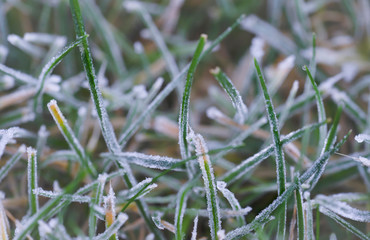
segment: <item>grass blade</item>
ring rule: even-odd
[[[48,104],[48,108],[53,118],[62,134],[72,150],[73,150],[78,157],[79,160],[82,166],[86,169],[87,169],[91,176],[97,176],[97,172],[90,160],[86,154],[83,148],[77,139],[67,121],[62,113],[59,108],[56,101],[55,100],[51,100]]]
[[[38,82],[35,97],[34,95],[33,110],[40,114],[42,108],[41,104],[42,100],[42,95],[44,88],[46,80],[49,76],[53,70],[64,58],[69,52],[81,43],[83,39],[87,38],[89,36],[86,34],[77,39],[63,50],[50,60],[43,68],[38,78]]]
[[[189,195],[189,192],[194,185],[198,180],[198,177],[194,177],[192,181],[189,182],[180,189],[177,195],[176,207],[175,220],[175,238],[176,240],[180,240],[184,239],[185,235],[183,231],[183,219],[185,212],[187,204],[187,199]]]
[[[321,155],[322,155],[330,149],[334,144],[336,138],[336,134],[340,118],[342,110],[342,105],[339,105],[335,116],[334,119],[333,123],[325,140],[325,144],[322,150]],[[310,189],[313,189],[317,183],[319,179],[323,173],[324,172],[327,161],[326,161],[320,171],[316,172],[310,181]]]
[[[29,200],[28,198],[30,211],[31,216],[35,214],[38,210],[39,208],[38,197],[34,192],[34,190],[38,188],[37,175],[37,155],[36,150],[30,147],[27,148],[28,159],[28,163],[27,167],[28,171],[28,194]]]
[[[200,166],[204,182],[206,192],[207,202],[207,209],[209,217],[209,223],[211,231],[211,238],[214,240],[218,240],[218,234],[221,229],[221,225],[220,210],[217,195],[215,179],[213,169],[209,157],[207,153],[208,151],[207,147],[203,138],[199,133],[193,137],[194,144],[196,148],[196,153],[201,157],[198,157],[198,161]]]
[[[305,232],[305,222],[303,210],[303,204],[302,195],[301,184],[299,181],[299,177],[296,176],[295,179],[295,185],[297,186],[296,191],[296,197],[297,209],[298,231],[297,229],[298,235],[298,239],[300,240],[304,240],[306,235]]]
[[[207,40],[207,35],[202,34],[200,38],[192,59],[189,69],[187,73],[186,82],[181,104],[179,120],[179,142],[181,153],[181,157],[184,159],[188,158],[190,155],[188,144],[189,120],[189,114],[190,94],[193,80],[195,71],[198,64],[200,60],[200,57]]]
[[[91,93],[91,97],[96,109],[103,137],[110,152],[115,153],[120,152],[120,148],[112,126],[110,121],[105,107],[104,107],[102,95],[98,87],[98,84],[94,68],[89,46],[87,39],[82,39],[80,50],[81,54],[81,59],[84,66],[85,71]],[[78,0],[69,0],[76,33],[77,37],[81,37],[85,35],[85,29]],[[157,229],[154,225],[151,219],[148,215],[147,207],[145,203],[140,201],[136,202],[138,207],[141,214],[144,218],[147,224],[151,231],[155,234],[158,239],[163,239],[162,235]],[[136,182],[129,165],[125,163],[121,163],[115,162],[119,167],[125,170],[127,175],[124,176],[124,180],[129,188],[133,186]]]
[[[234,194],[229,190],[226,187],[227,184],[226,183],[221,181],[217,181],[217,189],[222,193],[229,203],[234,211],[238,211],[242,210],[242,208],[239,202],[236,198]],[[237,219],[239,226],[242,226],[247,225],[243,216],[238,216]]]
[[[326,115],[324,106],[322,98],[319,90],[316,83],[307,66],[305,66],[305,71],[306,71],[315,92],[316,103],[318,112],[318,121],[320,122],[325,120],[326,119]],[[324,146],[325,138],[326,134],[327,136],[327,127],[326,125],[322,125],[320,128],[320,139],[318,145],[318,149],[322,148]]]
[[[14,155],[13,153],[13,155],[0,170],[0,183],[5,178],[7,174],[14,165],[20,160],[22,156],[26,151],[26,149],[24,145],[22,145]]]
[[[244,103],[242,98],[239,92],[235,87],[232,82],[223,71],[221,71],[219,67],[217,67],[209,72],[211,72],[211,73],[216,79],[227,93],[229,96],[231,100],[233,105],[237,112],[235,116],[236,121],[240,124],[243,124],[247,115],[248,111],[247,107]]]
[[[277,168],[277,176],[278,194],[281,195],[285,190],[286,178],[285,161],[281,142],[280,137],[278,121],[275,112],[274,108],[271,101],[260,67],[256,59],[254,59],[255,66],[262,90],[264,95],[266,108],[270,125],[270,128],[273,139],[275,155],[275,159]],[[286,204],[282,213],[280,213],[279,220],[279,226],[278,235],[283,239],[285,238],[286,210]]]
[[[347,231],[351,232],[361,239],[368,240],[370,239],[370,238],[363,233],[358,229],[351,224],[340,217],[331,211],[323,207],[319,207],[320,212],[324,214],[329,217],[335,221],[339,224],[343,226]]]
[[[98,184],[95,193],[95,197],[91,206],[90,205],[89,224],[89,237],[91,238],[96,235],[97,221],[95,214],[95,212],[93,208],[95,206],[100,206],[103,198],[102,199],[104,189],[105,181],[106,183],[107,175],[105,174],[100,174],[98,177]]]

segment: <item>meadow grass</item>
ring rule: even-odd
[[[370,151],[370,94],[370,60],[367,54],[370,42],[370,4],[366,1],[237,1],[219,0],[214,2],[114,0],[101,1],[84,0],[20,1],[0,1],[0,188],[0,239],[113,239],[218,239],[370,239]]]

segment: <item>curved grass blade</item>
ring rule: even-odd
[[[316,103],[318,112],[318,121],[320,122],[325,120],[326,119],[326,115],[324,106],[320,91],[319,90],[316,83],[307,66],[305,66],[305,71],[306,71],[315,92]],[[323,148],[325,141],[325,137],[327,134],[327,127],[326,125],[322,125],[320,128],[320,139],[318,145],[318,149]]]
[[[235,87],[232,82],[228,77],[223,71],[221,71],[219,67],[217,67],[209,72],[211,72],[211,73],[216,79],[227,93],[229,96],[231,100],[233,105],[237,112],[235,116],[236,121],[240,124],[243,124],[247,116],[248,110],[239,92]]]
[[[86,34],[82,35],[84,36],[79,37],[72,43],[50,60],[43,68],[38,78],[38,83],[36,89],[36,93],[34,97],[33,108],[34,112],[40,113],[42,108],[41,107],[40,103],[42,102],[42,95],[44,88],[46,80],[49,76],[53,70],[64,58],[68,53],[82,42],[82,40],[87,38],[89,36]]]
[[[190,65],[187,74],[184,92],[183,94],[181,106],[180,110],[179,123],[179,142],[181,153],[181,157],[184,159],[188,158],[190,155],[188,144],[189,120],[189,111],[190,97],[191,89],[195,71],[198,64],[200,60],[200,57],[207,40],[207,35],[202,34],[199,40]]]
[[[275,158],[277,169],[277,176],[278,194],[281,195],[285,191],[286,177],[285,162],[284,155],[280,138],[279,127],[277,117],[268,92],[265,81],[262,74],[260,67],[256,59],[254,59],[255,66],[261,87],[264,95],[266,108],[268,115],[270,126],[271,133],[273,137],[274,150],[275,154]],[[286,222],[286,204],[283,211],[279,215],[278,233],[278,237],[283,239],[285,238]]]

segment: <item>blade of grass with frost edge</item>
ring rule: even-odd
[[[211,231],[211,239],[218,240],[218,233],[221,228],[221,223],[219,203],[218,202],[216,186],[214,174],[210,159],[207,153],[208,151],[206,144],[203,138],[200,134],[196,134],[193,138],[196,154],[201,155],[198,159],[199,166],[200,166],[204,182],[206,192],[207,204],[207,209],[209,216],[209,224]]]
[[[198,64],[200,60],[200,57],[207,40],[207,35],[202,34],[199,40],[190,65],[187,73],[185,87],[183,94],[181,106],[180,110],[179,123],[179,142],[181,153],[182,158],[185,159],[189,157],[190,155],[188,144],[189,119],[189,113],[190,97],[191,89],[195,71]]]
[[[295,192],[296,192],[297,213],[297,223],[298,231],[297,229],[298,235],[298,239],[300,240],[304,240],[306,235],[305,232],[305,222],[303,210],[303,203],[302,196],[301,183],[299,182],[299,178],[297,175],[295,178],[295,184],[297,187]]]
[[[297,186],[294,182],[293,184],[288,187],[284,193],[279,196],[267,207],[261,211],[251,223],[245,226],[236,229],[232,231],[227,234],[225,240],[238,239],[248,234],[252,231],[256,229],[268,220],[272,213],[292,195]],[[346,142],[348,138],[351,133],[351,130],[343,139],[329,150],[319,157],[311,166],[306,172],[299,177],[299,182],[304,183],[310,178],[317,172],[321,170],[321,168],[325,167],[325,163],[330,156],[339,150],[342,145]]]
[[[243,161],[237,166],[223,175],[221,178],[222,181],[229,183],[233,182],[238,179],[260,163],[264,159],[271,155],[274,150],[274,144],[271,145]],[[309,125],[288,134],[281,139],[281,144],[284,145],[289,143],[295,140],[303,135],[307,131],[312,131],[318,128],[323,124],[327,124],[327,120],[325,122]]]
[[[348,231],[351,232],[355,235],[361,239],[368,240],[370,239],[368,236],[367,236],[362,232],[351,224],[340,217],[331,211],[323,207],[319,207],[319,211],[329,217],[342,226]]]
[[[306,201],[306,205],[305,203],[306,209],[305,208],[307,222],[306,224],[307,230],[307,236],[308,240],[313,240],[314,238],[313,224],[312,207],[310,196],[310,192],[304,192],[304,197]]]
[[[318,115],[318,121],[320,122],[326,119],[325,109],[321,95],[316,83],[307,66],[305,66],[305,71],[306,71],[315,92],[315,96],[316,100]],[[317,144],[318,149],[322,148],[324,145],[325,141],[325,137],[327,134],[327,127],[326,125],[322,125],[320,128],[320,137],[318,145]]]
[[[277,176],[278,194],[281,195],[285,190],[286,178],[285,161],[281,142],[280,138],[279,127],[277,119],[274,108],[271,101],[260,67],[256,59],[254,57],[254,62],[257,73],[262,90],[264,95],[266,108],[270,125],[270,128],[273,139],[275,154],[275,158],[277,170]],[[285,238],[286,210],[286,204],[284,210],[279,214],[278,229],[278,236],[283,238]]]
[[[117,232],[128,219],[128,217],[126,214],[120,213],[117,218],[117,219],[110,227],[106,229],[106,231],[93,238],[93,240],[102,240],[111,239],[111,237],[117,233]]]
[[[90,207],[89,220],[89,237],[91,238],[96,235],[97,221],[95,214],[95,210],[94,212],[93,206],[100,206],[102,199],[104,188],[105,183],[107,178],[107,175],[106,174],[102,174],[98,176],[98,184],[95,193],[95,197]]]
[[[141,113],[140,115],[122,135],[119,139],[119,143],[121,146],[121,148],[125,147],[128,141],[140,127],[140,126],[147,118],[160,104],[172,91],[179,83],[181,81],[189,67],[189,64],[175,77],[175,79],[168,84],[156,97],[148,106],[146,110]],[[236,28],[245,17],[245,15],[241,15],[236,21],[221,34],[213,41],[209,47],[204,50],[199,58],[200,61],[202,59],[207,55],[224,39]]]
[[[189,158],[183,160],[172,166],[171,168],[164,171],[153,178],[151,182],[147,183],[137,194],[128,200],[121,210],[121,212],[124,212],[132,202],[134,202],[141,193],[146,190],[146,188],[150,185],[154,183],[161,177],[165,175],[171,171],[173,167],[174,168],[179,167],[184,165],[189,161],[197,158],[200,156],[196,155],[198,156],[193,156]],[[212,154],[216,154],[220,152],[225,151],[237,148],[234,146],[228,146],[228,147],[212,150],[207,153],[207,154],[211,155]],[[204,154],[200,155],[201,156]]]
[[[222,70],[218,67],[215,67],[217,68],[210,70],[211,73],[216,79],[227,93],[229,96],[235,109],[236,109],[237,113],[235,116],[236,121],[240,124],[243,124],[247,115],[248,111],[239,92],[235,87],[232,82]]]
[[[222,193],[229,203],[234,211],[238,211],[242,209],[242,208],[239,202],[236,198],[233,192],[232,192],[226,188],[227,184],[225,182],[221,181],[217,181],[217,189]],[[243,216],[238,216],[237,219],[239,226],[242,226],[247,225]]]
[[[36,93],[34,97],[33,108],[33,110],[39,113],[41,112],[41,106],[39,103],[43,102],[42,101],[42,93],[44,89],[45,82],[47,78],[51,73],[56,66],[60,63],[69,52],[81,43],[83,39],[87,38],[89,36],[86,34],[77,39],[63,50],[56,56],[51,59],[43,68],[38,78],[38,81]]]
[[[27,148],[28,162],[27,166],[28,178],[28,200],[30,212],[31,216],[35,214],[38,210],[39,209],[38,196],[32,191],[38,187],[37,178],[37,155],[36,150],[30,147]]]
[[[55,100],[51,100],[47,105],[50,112],[53,118],[59,129],[62,133],[65,139],[69,145],[70,147],[75,153],[77,155],[80,162],[83,167],[87,169],[90,175],[94,177],[97,176],[97,172],[90,160],[87,156],[83,148],[80,144],[73,132],[64,116],[60,110]]]
[[[193,180],[189,182],[180,189],[177,195],[176,207],[175,220],[175,238],[176,240],[180,240],[184,239],[185,235],[183,231],[183,218],[184,216],[187,203],[187,199],[189,194],[189,190],[193,187],[198,180],[198,175],[193,178]]]
[[[152,178],[146,178],[146,179],[140,182],[128,190],[124,190],[118,193],[116,202],[119,204],[124,202],[128,200],[137,194],[143,187],[145,185],[148,183],[151,183],[145,189],[145,191],[140,192],[140,193],[137,197],[137,199],[139,199],[143,197],[147,194],[152,190],[158,186],[156,183],[152,183]]]
[[[0,169],[0,183],[6,176],[9,171],[19,160],[26,151],[26,149],[24,145],[22,145],[17,151],[16,153],[12,155],[12,157],[8,160],[7,161],[4,166]]]
[[[334,118],[333,123],[325,140],[325,144],[320,155],[322,155],[330,149],[333,145],[336,138],[336,133],[338,126],[340,118],[342,111],[342,105],[339,105]],[[327,162],[325,162],[324,167],[319,170],[321,171],[316,172],[310,181],[310,188],[311,190],[314,188],[325,169]]]
[[[91,92],[91,97],[95,107],[99,120],[102,132],[103,137],[110,152],[116,153],[120,151],[120,147],[118,143],[112,126],[102,100],[103,99],[100,90],[99,90],[92,59],[87,39],[86,38],[82,40],[80,50],[81,54],[81,58],[89,84],[89,88]],[[75,27],[75,31],[78,38],[86,34],[84,25],[78,0],[70,0],[70,6]],[[151,219],[148,215],[147,206],[144,202],[138,200],[136,203],[138,207],[140,212],[143,217],[149,228],[155,235],[159,239],[163,239],[162,233],[155,227]],[[123,177],[126,184],[130,189],[135,183],[135,179],[128,164],[124,163],[124,164],[116,162],[119,167],[125,169],[126,173]]]

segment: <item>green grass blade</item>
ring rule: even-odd
[[[16,153],[12,155],[12,156],[5,164],[0,170],[0,183],[5,178],[7,174],[14,165],[20,160],[22,156],[26,151],[26,149],[24,145],[22,145],[17,151]]]
[[[108,118],[108,115],[104,106],[103,101],[102,95],[99,89],[94,67],[87,38],[82,38],[80,50],[81,54],[81,58],[89,85],[91,93],[92,100],[95,106],[100,124],[102,131],[103,136],[106,142],[107,146],[110,151],[119,151],[119,146],[117,141],[115,135],[113,128]],[[70,0],[70,6],[75,27],[75,31],[78,38],[82,37],[86,34],[84,25],[78,0]]]
[[[275,158],[277,169],[277,176],[278,194],[281,195],[285,191],[286,177],[285,161],[281,142],[280,137],[278,121],[276,115],[270,96],[267,89],[266,84],[264,79],[259,65],[256,59],[254,59],[255,66],[261,87],[264,95],[266,108],[270,125],[270,128],[273,139]],[[286,225],[286,204],[283,211],[279,215],[279,222],[278,237],[285,238]]]
[[[83,148],[77,139],[67,121],[62,113],[59,108],[56,101],[55,100],[51,100],[48,104],[48,108],[52,116],[60,131],[63,135],[70,147],[75,153],[77,155],[80,162],[83,167],[88,170],[89,174],[94,177],[97,176],[97,172],[90,160],[86,154]]]
[[[185,212],[187,204],[187,200],[189,196],[189,192],[198,180],[198,176],[193,178],[193,180],[184,185],[179,191],[177,195],[176,207],[175,218],[175,238],[176,240],[180,240],[184,239],[185,235],[183,231],[183,219]]]
[[[240,124],[243,124],[247,115],[248,111],[239,92],[235,87],[231,80],[228,77],[223,71],[221,71],[219,67],[214,68],[216,69],[211,70],[211,73],[216,79],[227,93],[231,100],[233,105],[236,110],[235,120]]]
[[[28,159],[28,163],[27,167],[28,171],[28,199],[30,212],[31,216],[35,214],[38,211],[39,207],[38,197],[34,192],[34,190],[38,188],[37,171],[37,155],[36,150],[30,147],[27,148]]]
[[[326,115],[324,106],[320,91],[319,90],[316,83],[307,66],[305,66],[305,71],[306,71],[315,92],[316,103],[318,112],[318,118],[319,122],[323,121],[326,119]],[[327,127],[326,125],[322,125],[320,128],[320,139],[318,145],[318,149],[322,148],[324,144],[326,135],[327,135]]]
[[[340,118],[342,111],[342,105],[339,105],[339,106],[336,112],[333,123],[325,140],[325,144],[322,150],[321,155],[322,155],[330,149],[334,144],[336,138],[336,134]],[[317,172],[316,172],[310,181],[310,189],[313,189],[317,183],[319,179],[323,173],[325,169],[327,162],[325,162],[323,167],[319,169],[321,170]]]
[[[102,201],[103,194],[105,182],[106,182],[107,176],[106,174],[103,174],[98,176],[98,184],[95,193],[95,197],[90,207],[89,222],[89,237],[92,238],[96,233],[97,224],[97,220],[95,215],[94,206],[100,206],[100,205]]]
[[[305,222],[303,210],[303,204],[302,195],[301,184],[299,181],[299,177],[296,176],[295,179],[295,185],[297,186],[296,190],[296,194],[297,212],[297,219],[298,231],[297,229],[298,235],[298,239],[300,240],[304,240],[305,238]]]
[[[89,46],[87,39],[83,39],[80,47],[82,63],[83,63],[86,75],[91,93],[92,100],[95,106],[97,113],[102,132],[103,137],[110,152],[115,153],[120,152],[120,148],[112,126],[110,121],[105,107],[104,107],[102,95],[98,87],[97,79],[95,75],[95,72]],[[76,33],[77,37],[85,36],[85,29],[78,0],[70,0],[70,5]],[[145,203],[140,200],[136,202],[140,212],[147,224],[151,231],[155,234],[158,239],[163,239],[162,235],[154,225],[151,219],[148,215],[147,207]],[[126,163],[117,163],[118,166],[126,171],[126,175],[123,177],[126,184],[130,189],[136,182],[131,170],[130,166]]]
[[[189,69],[187,73],[185,87],[183,94],[181,106],[180,110],[179,123],[179,142],[181,153],[182,158],[185,159],[189,157],[190,153],[188,145],[188,138],[187,140],[190,125],[189,122],[190,95],[195,71],[198,64],[200,60],[200,57],[207,40],[207,35],[202,34],[200,38],[192,59]]]
[[[209,217],[209,224],[211,231],[211,238],[214,240],[218,240],[218,233],[220,229],[221,231],[221,226],[220,209],[217,196],[216,185],[213,168],[212,167],[211,162],[207,153],[208,151],[207,147],[203,138],[199,133],[193,137],[194,144],[196,149],[196,153],[199,155],[198,160],[201,170],[204,182],[206,194],[207,202],[207,209]]]
[[[362,232],[351,224],[340,217],[333,212],[323,207],[319,207],[319,211],[332,219],[342,226],[348,231],[353,233],[355,235],[361,239],[365,240],[369,240],[370,238],[367,236]]]
[[[33,108],[34,111],[40,113],[42,108],[41,109],[42,95],[46,80],[49,76],[53,70],[64,58],[68,53],[82,42],[82,40],[87,38],[88,36],[89,35],[85,34],[84,35],[78,38],[72,43],[66,47],[59,53],[48,62],[43,68],[38,78],[38,81],[36,93],[34,97]]]

